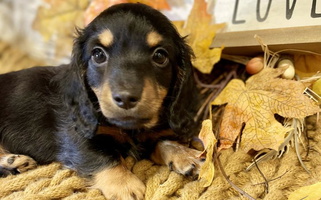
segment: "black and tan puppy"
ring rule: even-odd
[[[192,52],[166,17],[159,12],[142,4],[121,4],[109,8],[103,12],[84,29],[79,32],[74,44],[71,63],[67,65],[55,67],[37,67],[11,73],[0,75],[0,134],[1,150],[0,171],[2,176],[12,173],[22,172],[35,167],[36,163],[43,164],[57,161],[91,179],[92,186],[100,189],[107,198],[120,199],[143,199],[145,186],[139,179],[123,166],[122,157],[132,155],[140,158],[154,152],[151,156],[155,162],[167,165],[177,172],[186,175],[197,174],[201,161],[198,151],[187,148],[173,141],[174,140],[187,142],[198,129],[198,123],[193,121],[199,102],[192,74],[191,56]],[[97,128],[100,123],[119,128],[119,134],[97,134]],[[173,134],[159,134],[169,128],[173,130]]]

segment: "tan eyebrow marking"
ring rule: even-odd
[[[163,37],[161,35],[154,31],[152,31],[148,33],[147,36],[147,44],[151,47],[156,46],[159,42],[163,40]]]
[[[114,39],[112,32],[108,29],[105,30],[99,34],[98,38],[101,44],[107,47],[111,45],[113,42],[113,37]]]

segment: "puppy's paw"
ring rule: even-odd
[[[23,155],[9,154],[4,154],[0,159],[0,166],[1,168],[6,170],[12,174],[22,173],[23,172],[36,168],[37,164],[36,161],[31,158],[31,157]]]
[[[145,192],[145,186],[143,182],[136,176],[125,167],[121,165],[117,165],[116,167],[110,168],[105,169],[95,174],[94,179],[94,183],[92,187],[100,189],[106,198],[106,199],[117,200],[143,200]]]
[[[168,165],[170,169],[180,174],[182,174],[186,176],[190,176],[194,177],[198,175],[201,165],[204,163],[205,159],[204,157],[201,157],[202,152],[197,150],[186,147],[176,142],[172,141],[162,141],[157,144],[157,146],[156,150],[152,157],[152,159],[158,163],[163,164],[161,163]]]

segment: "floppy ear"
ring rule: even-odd
[[[176,133],[183,138],[187,136],[192,136],[198,128],[197,122],[193,120],[199,108],[199,95],[193,76],[193,67],[191,61],[191,59],[194,55],[191,48],[185,42],[183,37],[179,43],[180,53],[178,64],[177,79],[174,88],[173,93],[174,99],[170,105],[169,116],[169,122],[170,126],[174,131]]]
[[[76,28],[76,35],[77,35],[74,41],[72,52],[71,62],[71,66],[76,73],[77,71],[77,75],[84,80],[83,78],[85,74],[86,69],[88,64],[88,55],[86,55],[86,43],[89,37],[90,37],[86,31],[85,30],[85,29]]]
[[[86,78],[85,74],[87,66],[88,60],[85,59],[84,50],[86,36],[82,34],[82,31],[78,31],[78,37],[75,39],[73,49],[72,55],[71,62],[61,74],[59,74],[58,82],[60,86],[60,90],[63,95],[64,108],[61,108],[63,113],[64,121],[69,120],[69,124],[73,124],[69,131],[73,131],[73,130],[82,136],[87,138],[91,138],[95,135],[95,131],[97,126],[97,119],[96,112],[88,96],[88,91],[86,87]]]

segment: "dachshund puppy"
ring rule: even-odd
[[[20,173],[33,168],[38,164],[45,164],[57,161],[89,178],[93,188],[99,188],[107,198],[118,199],[143,199],[145,187],[143,183],[123,165],[124,156],[132,155],[138,158],[149,156],[157,163],[167,165],[176,172],[186,175],[196,175],[203,159],[199,158],[200,152],[186,147],[173,141],[188,142],[199,129],[198,122],[194,120],[200,102],[193,76],[193,70],[191,62],[192,51],[166,17],[156,10],[142,4],[119,4],[106,9],[84,29],[78,31],[78,36],[75,40],[70,64],[56,67],[36,67],[20,71],[0,75],[0,135],[1,149],[0,172],[2,176],[15,173]],[[101,131],[101,125],[117,128],[117,131]],[[172,132],[165,131],[170,128]]]

